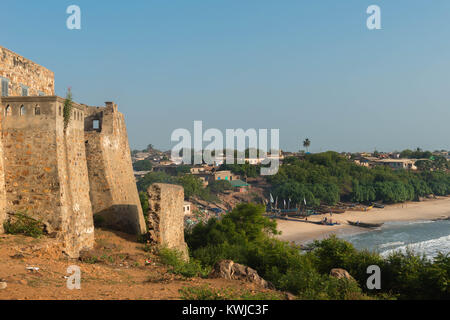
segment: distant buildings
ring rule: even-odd
[[[415,164],[418,159],[402,159],[398,158],[400,154],[394,153],[392,154],[383,154],[383,156],[377,157],[370,155],[358,156],[353,159],[353,162],[358,165],[370,168],[381,165],[387,166],[395,170],[401,170],[399,169],[410,170],[417,170],[417,166]]]
[[[183,207],[183,211],[185,215],[191,215],[191,203],[186,201],[185,200]]]
[[[415,164],[417,160],[415,159],[381,159],[376,161],[376,164],[379,164],[387,166],[395,170],[403,169],[408,170],[417,170],[417,166]]]

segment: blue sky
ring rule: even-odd
[[[68,86],[72,87],[76,101],[92,105],[103,105],[104,101],[116,101],[126,118],[132,148],[143,148],[149,143],[166,150],[176,144],[169,141],[172,131],[178,128],[193,129],[193,120],[202,120],[205,128],[279,128],[281,149],[298,150],[300,141],[307,137],[312,140],[311,151],[401,150],[405,148],[450,149],[450,0],[399,0],[395,1],[365,0],[270,1],[266,0],[184,0],[76,1],[9,1],[0,13],[0,44],[54,71],[56,76],[56,92],[63,97]],[[66,8],[72,4],[80,5],[82,12],[82,30],[76,31],[66,29]],[[366,26],[366,9],[371,3],[381,6],[382,30],[369,31]]]

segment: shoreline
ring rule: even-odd
[[[348,225],[347,220],[354,221],[359,221],[367,223],[382,223],[400,221],[414,221],[438,219],[445,217],[450,217],[450,197],[438,197],[437,199],[422,201],[424,202],[409,202],[401,204],[388,205],[383,209],[374,208],[368,212],[348,211],[342,214],[325,214],[308,217],[309,221],[320,221],[326,217],[342,224],[335,226],[316,225],[299,220],[286,220],[276,219],[278,226],[278,230],[283,233],[276,238],[285,241],[292,241],[300,244],[309,242],[315,240],[320,240],[328,237],[332,235],[344,235],[368,232],[372,230]]]

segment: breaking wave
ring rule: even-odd
[[[390,253],[397,252],[405,253],[409,250],[416,254],[424,255],[429,258],[433,258],[437,256],[439,252],[446,254],[450,252],[450,235],[438,238],[400,246],[396,248],[383,251],[381,254],[383,257],[387,257]]]

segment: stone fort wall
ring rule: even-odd
[[[103,214],[107,224],[131,233],[144,233],[146,229],[132,169],[130,152],[124,119],[114,103],[107,103],[106,107],[91,107],[74,103],[69,124],[65,128],[63,112],[64,99],[54,96],[54,76],[52,72],[0,46],[0,77],[8,79],[8,96],[0,96],[0,226],[12,215],[18,212],[25,212],[30,216],[43,222],[48,233],[54,233],[62,241],[66,254],[76,258],[81,250],[91,248],[94,243],[94,233],[93,214]],[[22,84],[29,87],[29,96],[22,96]],[[93,121],[98,119],[100,128],[94,129]]]
[[[50,95],[50,96],[54,95],[54,73],[51,71],[15,53],[5,48],[0,46],[0,76],[6,80],[8,84],[8,92],[7,96],[22,96],[22,86],[28,87],[28,96]]]
[[[143,234],[146,230],[140,201],[133,172],[126,128],[123,115],[117,109],[117,105],[108,101],[105,108],[87,107],[87,115],[85,119],[87,160],[90,185],[90,196],[94,215],[100,216],[105,226],[130,233]]]
[[[84,123],[81,116],[84,112],[84,107],[75,104],[72,119],[65,130],[62,112],[63,98],[54,97],[10,97],[2,99],[2,132],[4,172],[6,199],[6,214],[22,212],[42,221],[46,227],[48,233],[56,232],[66,245],[66,252],[73,255],[85,247],[89,247],[93,241],[93,226],[92,211],[89,196],[89,184],[84,143]]]

